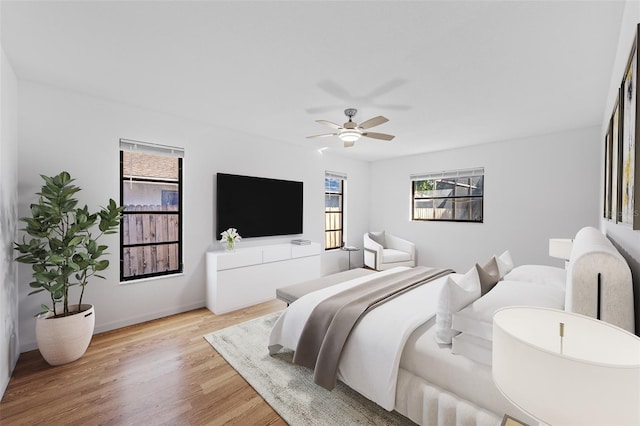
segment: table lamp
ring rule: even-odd
[[[531,307],[509,307],[497,311],[494,316],[493,334],[492,371],[494,381],[499,389],[513,404],[543,423],[555,426],[570,425],[640,425],[640,338],[616,326],[585,316],[554,309]]]
[[[549,240],[549,256],[566,260],[569,260],[573,244],[573,239],[559,238],[553,238]]]

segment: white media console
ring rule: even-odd
[[[207,308],[216,314],[220,314],[270,300],[275,299],[275,292],[277,288],[320,277],[320,244],[297,245],[288,243],[239,248],[233,251],[209,250],[206,254],[207,286]]]

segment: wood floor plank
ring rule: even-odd
[[[142,425],[287,425],[255,391],[203,338],[204,334],[283,309],[286,305],[279,301],[272,301],[227,314],[218,316],[204,308],[116,330],[95,335],[87,352],[80,360],[62,366],[52,367],[45,362],[37,350],[21,354],[17,365],[0,405],[0,424],[15,425]]]

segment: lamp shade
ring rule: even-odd
[[[573,239],[563,239],[555,238],[549,240],[549,256],[566,260],[570,259],[571,252],[573,244]]]
[[[493,333],[492,372],[494,381],[502,393],[517,406],[540,421],[553,426],[570,425],[640,425],[640,338],[618,327],[586,316],[553,309],[530,307],[510,307],[498,310],[494,316]],[[560,337],[561,322],[564,336]]]

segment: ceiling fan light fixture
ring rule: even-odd
[[[336,131],[333,133],[328,133],[317,135],[307,136],[307,138],[314,138],[334,136],[338,136],[343,143],[345,148],[354,146],[355,142],[359,140],[362,136],[369,138],[390,141],[395,137],[392,135],[374,132],[370,132],[368,129],[385,123],[390,120],[382,116],[377,116],[358,124],[352,120],[358,111],[354,108],[347,108],[344,112],[348,119],[342,126],[338,124],[325,120],[316,120],[316,122],[329,126]]]
[[[361,135],[361,133],[356,130],[352,129],[345,129],[344,131],[340,132],[339,137],[343,142],[354,142],[360,139]]]

